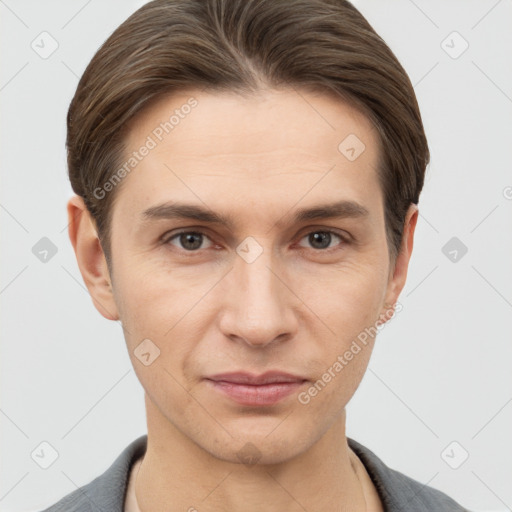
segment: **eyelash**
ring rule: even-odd
[[[344,236],[337,232],[326,229],[314,229],[304,234],[300,240],[305,238],[314,233],[326,233],[333,235],[341,240],[341,247],[339,246],[330,247],[323,249],[310,248],[315,252],[329,254],[334,251],[341,250],[350,242],[348,236]],[[183,230],[167,237],[163,236],[162,244],[167,245],[173,240],[184,234],[190,234],[201,235],[209,239],[211,238],[204,232],[199,230]],[[176,248],[190,256],[200,253],[201,249],[189,250],[182,248]],[[306,249],[305,247],[301,247],[301,249]]]

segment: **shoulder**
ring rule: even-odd
[[[407,510],[417,512],[429,512],[434,510],[438,512],[471,512],[442,492],[419,482],[387,466],[370,450],[353,439],[347,438],[350,448],[356,453],[363,463],[374,484],[385,507],[385,512],[391,512]]]
[[[123,512],[124,502],[130,470],[133,463],[145,453],[147,444],[147,434],[138,438],[128,445],[105,472],[87,484],[73,491],[42,512],[94,512],[106,510],[110,512]]]

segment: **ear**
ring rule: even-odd
[[[83,279],[91,296],[94,305],[101,315],[110,320],[118,320],[119,316],[113,294],[111,279],[105,257],[101,247],[95,224],[81,196],[75,195],[67,202],[68,222],[68,233],[75,252],[78,265]]]
[[[419,211],[416,204],[411,203],[407,212],[405,220],[401,246],[393,268],[391,269],[385,298],[385,302],[381,316],[385,318],[378,323],[384,323],[392,317],[392,312],[406,281],[409,263],[412,254],[414,239],[414,235]]]

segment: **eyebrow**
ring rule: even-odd
[[[144,223],[154,220],[165,219],[169,220],[174,219],[189,219],[212,224],[216,224],[224,226],[233,231],[235,224],[235,216],[219,214],[201,206],[170,201],[165,203],[150,207],[142,212],[141,216]],[[337,202],[319,205],[307,208],[303,208],[296,211],[292,219],[294,223],[300,223],[306,221],[323,219],[362,218],[369,216],[369,210],[361,204],[351,200],[342,200]],[[277,225],[282,224],[277,221]]]

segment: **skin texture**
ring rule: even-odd
[[[112,217],[112,249],[113,275],[109,274],[94,224],[78,195],[68,201],[69,233],[83,278],[98,310],[106,319],[121,320],[132,364],[144,389],[148,430],[148,447],[134,488],[141,510],[267,510],[335,510],[365,510],[365,500],[345,434],[345,408],[365,373],[375,338],[370,341],[308,404],[299,403],[298,394],[317,382],[365,328],[377,325],[388,305],[396,303],[406,280],[418,211],[412,204],[407,215],[402,246],[395,263],[389,262],[384,220],[384,204],[376,172],[379,148],[377,134],[369,120],[349,105],[329,95],[289,89],[267,89],[250,96],[189,90],[162,99],[138,116],[126,139],[126,153],[137,150],[160,123],[193,96],[199,103],[120,183]],[[246,371],[257,374],[277,369],[308,379],[301,389],[274,405],[259,408],[240,405],[212,388],[203,377],[227,371]],[[234,218],[232,229],[195,220],[159,219],[144,223],[141,214],[145,209],[170,200],[194,204]],[[343,200],[357,201],[370,212],[366,218],[318,219],[293,223],[295,210]],[[365,150],[352,162],[338,150],[339,143],[353,133],[365,144]],[[161,354],[147,367],[133,353],[143,339],[151,339]],[[257,241],[263,252],[250,264],[238,255],[237,248],[249,235]],[[192,251],[170,236],[183,229],[204,234]],[[239,455],[248,445],[259,457],[257,465],[241,464]],[[326,249],[308,234],[334,230]],[[366,485],[367,498],[375,490]],[[335,235],[348,236],[346,243]]]

